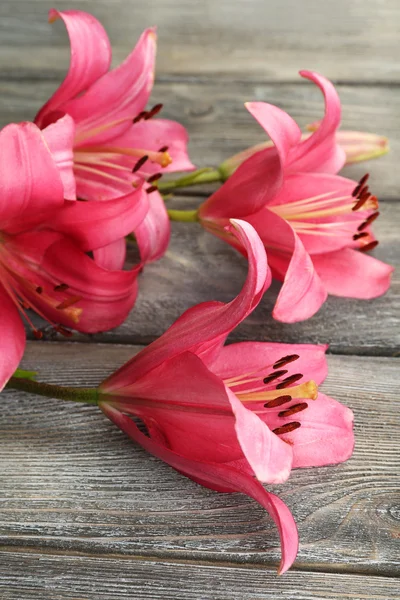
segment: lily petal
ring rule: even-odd
[[[288,377],[296,373],[302,373],[305,380],[312,379],[319,385],[327,377],[327,363],[325,353],[328,345],[294,344],[259,342],[241,342],[224,346],[215,360],[210,366],[210,370],[223,379],[230,379],[248,373],[252,373],[252,377],[260,376],[261,379],[272,372],[272,365],[283,357],[290,355],[299,355],[298,359],[284,367],[289,372],[284,376]]]
[[[247,103],[246,107],[249,111],[265,129],[275,144],[275,148],[267,148],[256,153],[242,163],[228,180],[200,207],[199,214],[201,219],[222,217],[235,218],[242,218],[259,210],[266,204],[270,202],[279,190],[283,182],[283,170],[290,148],[300,140],[301,132],[297,125],[285,112],[270,104],[259,102]]]
[[[298,536],[296,524],[287,506],[276,496],[266,491],[259,481],[245,473],[228,465],[209,462],[197,461],[184,457],[141,433],[134,422],[128,417],[106,403],[102,402],[100,408],[108,418],[130,437],[148,451],[188,477],[201,484],[212,489],[223,490],[227,492],[241,492],[254,499],[269,512],[278,528],[281,542],[282,558],[278,573],[283,574],[294,562],[298,549]]]
[[[139,248],[142,262],[145,263],[156,261],[164,255],[167,249],[170,238],[170,222],[164,202],[161,195],[156,190],[149,195],[149,209],[143,220],[134,231]]]
[[[345,248],[334,252],[323,254],[316,254],[312,256],[314,267],[322,281],[328,293],[336,296],[366,299],[370,299],[383,295],[390,286],[393,267],[368,255],[349,248]]]
[[[123,238],[136,229],[138,225],[142,222],[148,211],[148,201],[146,192],[141,188],[127,195],[117,199],[101,202],[66,202],[65,206],[53,216],[50,225],[52,229],[68,235],[72,239],[76,241],[82,250],[87,251],[103,247]]]
[[[37,114],[35,122],[41,129],[53,121],[52,112],[59,110],[63,110],[66,103],[87,89],[108,70],[111,62],[111,47],[106,33],[103,27],[93,16],[88,13],[77,10],[59,11],[52,8],[49,12],[49,22],[51,23],[60,18],[64,21],[70,39],[71,51],[70,64],[68,74],[59,88]]]
[[[73,168],[74,164],[73,159],[73,146],[75,131],[75,125],[73,120],[69,115],[65,115],[42,130],[43,136],[48,146],[59,171],[64,188],[64,198],[70,200],[76,200],[76,183]]]
[[[2,224],[2,231],[16,230],[23,231],[27,227],[26,218],[31,226],[33,221],[39,222],[53,210],[62,206],[64,201],[63,194],[63,187],[59,172],[42,134],[35,124],[27,122],[16,124],[10,124],[0,131],[0,146],[1,150],[0,171],[0,217]]]
[[[106,246],[93,250],[93,254],[96,264],[105,269],[112,270],[119,270],[123,268],[126,256],[126,241],[124,237],[120,239],[112,242]]]
[[[346,160],[346,156],[345,152],[337,142],[335,137],[336,131],[339,128],[341,119],[341,107],[340,100],[333,84],[326,78],[314,72],[304,70],[299,72],[301,76],[311,80],[320,88],[323,93],[325,101],[325,115],[318,128],[312,135],[297,146],[292,152],[290,156],[290,163],[289,168],[291,172],[306,172],[311,171],[315,172],[336,173],[344,166]]]
[[[308,402],[307,408],[293,416],[277,417],[283,407],[266,410],[260,417],[271,429],[281,426],[294,419],[302,424],[299,428],[280,437],[291,445],[293,452],[293,468],[324,466],[343,462],[351,456],[354,448],[353,415],[351,410],[337,401],[319,392],[316,400]],[[295,398],[292,404],[296,404]]]
[[[88,90],[81,96],[66,103],[63,110],[72,116],[77,124],[77,130],[76,145],[99,144],[114,138],[132,125],[132,119],[140,113],[146,105],[153,85],[156,47],[156,34],[154,28],[149,28],[143,32],[137,44],[134,49],[120,66],[108,72],[90,86]],[[120,120],[125,119],[124,123],[109,127],[102,132],[96,133],[97,128],[102,128],[105,124]]]
[[[232,220],[232,228],[233,232],[247,252],[249,269],[247,278],[242,290],[236,298],[229,303],[215,302],[204,302],[189,309],[159,338],[130,360],[106,381],[107,390],[117,389],[139,379],[165,361],[185,351],[190,351],[200,356],[205,361],[219,348],[227,336],[258,304],[265,290],[266,283],[271,281],[264,248],[254,229],[246,222]]]
[[[274,277],[284,282],[283,283],[273,311],[273,317],[280,321],[290,323],[306,319],[314,315],[326,299],[327,293],[314,267],[311,259],[292,227],[283,219],[266,208],[247,219],[257,230],[268,252],[268,260]]]
[[[2,390],[9,379],[16,370],[23,355],[25,347],[25,330],[19,313],[15,305],[4,288],[0,284],[0,303],[1,307],[0,330],[0,391]]]

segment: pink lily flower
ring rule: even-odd
[[[109,271],[97,265],[86,253],[112,243],[136,227],[148,212],[148,198],[142,188],[114,201],[94,203],[64,201],[63,186],[57,166],[40,130],[32,122],[7,125],[0,133],[0,146],[2,153],[0,164],[0,304],[1,308],[0,329],[0,390],[14,372],[22,356],[25,345],[25,333],[22,317],[30,324],[36,337],[40,338],[41,334],[32,323],[26,311],[31,309],[53,325],[62,334],[69,335],[69,328],[91,333],[115,327],[123,321],[134,303],[137,292],[137,277],[140,265],[131,271]]]
[[[227,233],[224,228],[230,218],[244,219],[254,226],[268,251],[269,263],[274,277],[283,282],[273,313],[275,319],[286,322],[294,322],[311,317],[322,305],[328,294],[340,296],[369,299],[384,294],[389,287],[392,267],[364,253],[378,244],[371,231],[370,225],[379,216],[377,199],[370,192],[366,184],[367,175],[357,182],[335,175],[346,160],[345,151],[336,143],[336,131],[340,122],[340,101],[332,84],[320,75],[302,71],[302,75],[314,81],[321,89],[325,98],[325,116],[317,130],[304,141],[299,128],[289,115],[276,107],[262,102],[247,103],[246,107],[271,137],[275,147],[262,150],[247,159],[223,185],[199,209],[198,218],[205,228],[240,249],[237,239]]]
[[[49,13],[50,23],[61,18],[66,26],[71,46],[71,57],[69,71],[63,83],[37,114],[35,121],[47,137],[46,128],[66,113],[72,118],[64,123],[71,140],[71,147],[55,148],[55,156],[62,174],[66,198],[92,200],[107,200],[131,193],[133,185],[139,185],[145,179],[149,180],[148,192],[151,193],[148,213],[135,232],[143,262],[155,260],[165,252],[169,240],[170,228],[168,217],[161,197],[152,182],[165,172],[190,170],[194,168],[187,155],[187,132],[183,126],[173,121],[153,118],[163,107],[157,104],[150,110],[145,110],[153,86],[156,45],[155,28],[145,29],[134,49],[119,67],[109,71],[111,60],[111,48],[105,29],[92,15],[78,10],[58,11],[52,9]],[[108,268],[122,268],[125,255],[125,240],[121,240],[95,253],[96,262]]]
[[[196,482],[219,492],[241,492],[256,500],[270,513],[278,528],[282,547],[282,557],[279,572],[284,573],[295,560],[298,547],[297,528],[288,507],[275,495],[267,491],[261,483],[283,483],[288,477],[292,467],[334,464],[347,459],[353,451],[352,412],[333,399],[318,393],[317,384],[326,377],[325,346],[292,345],[248,342],[223,346],[226,337],[258,304],[271,279],[264,248],[254,229],[245,221],[233,220],[228,228],[247,252],[249,268],[247,279],[240,294],[230,303],[206,302],[190,308],[160,337],[104,381],[99,388],[99,406],[114,423],[144,448]],[[148,435],[143,434],[132,417],[137,417],[146,425]]]

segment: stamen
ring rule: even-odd
[[[33,329],[33,334],[35,338],[39,340],[43,338],[43,332],[39,330],[35,329]]]
[[[316,400],[318,396],[318,387],[314,380],[310,380],[299,385],[294,386],[287,390],[293,398]],[[276,399],[276,390],[253,391],[245,390],[242,392],[234,392],[241,402],[247,402],[268,401]]]
[[[291,354],[293,355],[288,355],[283,357],[274,363],[273,368],[274,369],[276,369],[285,366],[290,363],[295,361],[295,360],[299,359],[299,355],[295,354]]]
[[[284,375],[289,371],[286,370],[279,370],[281,371],[276,371],[276,372],[269,375],[263,379],[263,383],[266,384],[267,384],[279,378]]]
[[[360,248],[359,247],[359,251],[364,252],[370,251],[371,250],[378,246],[379,242],[376,240],[371,242],[370,243],[365,245]]]
[[[353,197],[357,197],[362,187],[362,185],[358,184],[354,189],[351,194]]]
[[[357,230],[360,232],[364,230],[367,227],[380,216],[379,210],[371,215],[363,222],[358,226]]]
[[[278,407],[292,400],[292,396],[288,395],[282,395],[264,404],[265,409],[266,408],[273,408]]]
[[[142,111],[132,120],[133,124],[134,124],[145,118],[147,115],[147,111]]]
[[[147,190],[145,190],[147,194],[149,194],[159,189],[157,188],[159,187],[152,185],[154,186],[151,186],[147,188],[145,189]]]
[[[294,405],[288,409],[280,412],[278,413],[278,417],[283,417],[281,418],[287,417],[302,411],[306,409],[309,405],[305,402]]]
[[[35,292],[39,294],[39,295],[43,293],[43,288],[40,286],[38,286],[35,291],[37,291]]]
[[[156,173],[152,175],[147,179],[148,184],[158,180],[162,177],[162,173]]]
[[[369,173],[366,173],[359,181],[359,183],[361,186],[365,184],[369,178]]]
[[[137,161],[132,170],[132,173],[134,173],[138,171],[147,161],[150,158],[148,157],[150,156],[146,155],[142,157]]]
[[[158,151],[158,152],[163,153],[168,151],[169,147],[168,146],[165,146],[161,147]]]
[[[161,103],[157,104],[148,112],[144,118],[144,120],[149,120],[161,111],[163,107],[163,105],[164,104]]]
[[[65,337],[72,337],[73,334],[72,331],[71,331],[60,325],[54,327],[55,330]]]
[[[54,308],[58,309],[56,310],[62,310],[66,309],[75,304],[81,300],[82,300],[82,296],[71,296],[71,297],[64,300]]]
[[[65,291],[69,289],[69,286],[67,284],[63,283],[60,284],[53,287],[54,291]]]
[[[367,194],[361,196],[360,198],[352,208],[352,211],[355,211],[360,209],[367,201],[371,196],[372,195],[368,192]]]
[[[299,422],[292,422],[284,425],[273,430],[273,432],[277,435],[288,433],[294,430],[299,428],[302,424]]]
[[[290,386],[294,383],[301,379],[304,375],[299,373],[290,376],[285,379],[280,383],[276,386],[276,389],[283,389]]]
[[[363,232],[353,235],[353,240],[355,241],[359,239],[364,237],[368,237],[370,235],[366,232]]]

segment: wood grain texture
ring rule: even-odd
[[[123,343],[147,343],[157,337],[189,307],[202,301],[217,300],[228,302],[239,292],[246,277],[247,261],[226,244],[205,231],[196,223],[173,223],[173,235],[168,251],[161,260],[146,267],[139,280],[139,294],[136,304],[126,321],[115,330],[93,336],[74,334],[75,339],[82,341],[105,341]],[[264,296],[259,306],[231,335],[230,340],[263,340],[311,343],[329,343],[331,353],[396,355],[400,349],[400,333],[398,323],[400,303],[399,268],[393,274],[392,286],[385,296],[369,301],[330,297],[314,317],[304,322],[293,324],[283,324],[273,320],[270,314],[280,286],[275,282]],[[382,217],[375,222],[374,229],[382,244],[373,253],[376,257],[396,266],[400,265],[398,238],[398,208],[396,203],[382,203]],[[37,325],[44,327],[44,339],[64,339],[51,328],[36,318]],[[178,206],[195,204],[199,200],[187,198],[173,204]]]
[[[144,28],[156,24],[159,28],[159,48],[158,73],[194,77],[210,75],[286,81],[295,79],[297,70],[303,68],[318,70],[335,79],[352,82],[359,81],[400,82],[398,25],[400,18],[400,7],[397,0],[387,0],[378,3],[373,0],[302,0],[300,9],[297,0],[255,0],[244,2],[204,0],[149,0],[145,2],[130,0],[82,0],[75,2],[65,0],[58,8],[78,8],[92,12],[103,22],[112,40],[115,62],[121,61],[127,54]],[[54,6],[53,0],[15,0],[2,3],[0,8],[1,60],[3,72],[29,76],[40,71],[42,76],[63,70],[67,62],[67,37],[60,23],[51,28],[46,22],[47,10]]]
[[[58,403],[12,391],[2,393],[2,410],[0,414],[0,544],[9,547],[30,547],[49,551],[138,556],[248,564],[275,565],[279,556],[277,534],[265,511],[245,496],[219,494],[198,486],[135,446],[94,407]],[[301,543],[296,566],[303,569],[394,575],[399,573],[398,541],[399,535],[399,454],[398,361],[394,359],[330,356],[329,360],[330,374],[322,390],[351,407],[355,411],[356,449],[351,461],[335,467],[296,470],[285,485],[271,487],[290,507],[298,524]],[[136,352],[138,347],[106,345],[87,346],[82,344],[30,343],[23,366],[39,370],[42,380],[78,385],[95,384]]]
[[[323,115],[323,104],[321,95],[314,85],[297,76],[296,84],[285,84],[225,82],[218,79],[209,82],[197,83],[191,81],[181,82],[167,82],[157,81],[151,99],[154,104],[160,102],[164,104],[162,117],[175,119],[186,127],[190,135],[189,152],[193,162],[199,167],[216,166],[230,156],[250,146],[266,140],[265,133],[243,106],[244,102],[251,100],[266,101],[277,105],[288,112],[303,128]],[[384,86],[374,87],[363,85],[359,86],[337,85],[343,106],[342,129],[370,131],[389,137],[392,152],[380,159],[363,163],[346,168],[342,174],[357,180],[367,171],[371,171],[371,185],[374,192],[381,199],[399,199],[399,177],[397,165],[400,152],[400,134],[399,87]],[[61,74],[57,80],[53,77],[50,81],[0,80],[0,126],[33,118],[40,107],[50,96],[62,79]],[[197,188],[203,193],[210,188]]]
[[[114,600],[118,598],[129,600],[256,600],[275,600],[279,598],[302,600],[386,600],[397,597],[398,581],[390,578],[340,574],[289,572],[280,578],[266,569],[228,567],[200,564],[183,564],[160,561],[105,558],[82,556],[62,556],[23,552],[0,552],[0,593],[3,600],[68,600]]]

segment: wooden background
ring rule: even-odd
[[[279,547],[276,531],[264,511],[243,495],[219,495],[194,484],[134,445],[93,407],[59,405],[12,391],[3,393],[0,420],[0,598],[6,600],[86,600],[144,599],[198,600],[351,599],[389,600],[399,598],[399,419],[398,415],[399,279],[396,270],[391,291],[384,297],[370,302],[330,298],[319,313],[304,324],[282,325],[269,318],[274,293],[269,294],[254,313],[231,338],[330,343],[329,376],[322,389],[353,408],[356,418],[356,448],[353,458],[342,466],[295,471],[287,484],[273,487],[290,507],[299,526],[301,546],[294,568],[281,579],[275,576]],[[189,129],[191,158],[198,166],[215,165],[228,156],[263,139],[263,133],[243,108],[244,100],[267,100],[289,111],[302,126],[322,115],[321,97],[311,84],[301,80],[296,73],[301,68],[318,70],[336,82],[343,102],[343,128],[371,130],[390,137],[392,153],[380,160],[346,169],[346,174],[356,179],[370,169],[373,189],[381,200],[382,216],[374,227],[381,242],[374,255],[396,266],[399,262],[398,228],[400,121],[400,3],[396,0],[148,0],[85,0],[56,4],[57,9],[78,8],[90,11],[104,23],[112,40],[116,64],[126,56],[145,26],[159,25],[158,70],[152,102],[165,102],[164,116],[179,120]],[[186,307],[206,299],[230,300],[241,288],[247,265],[235,252],[193,224],[173,224],[173,238],[166,257],[141,274],[139,302],[126,323],[115,331],[92,337],[77,335],[72,342],[61,341],[46,330],[45,341],[29,341],[24,367],[38,369],[45,380],[73,385],[93,385],[163,331]],[[68,62],[68,40],[61,24],[47,25],[48,0],[3,0],[0,6],[0,123],[30,119],[62,79]],[[198,205],[206,189],[173,200],[173,206]]]

